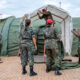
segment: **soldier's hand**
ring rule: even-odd
[[[77,32],[78,31],[76,27],[75,31]]]
[[[35,46],[36,51],[37,50],[37,46]]]
[[[18,48],[18,52],[17,56],[20,56],[21,52],[20,48],[19,50]]]
[[[73,33],[73,30],[70,31]]]
[[[62,40],[60,36],[59,41],[63,41]]]
[[[58,39],[61,41],[62,41],[62,39]]]
[[[39,10],[37,13],[37,15],[39,15],[43,13]]]
[[[37,15],[39,15],[39,12],[37,12]]]
[[[38,10],[37,15],[40,15],[41,12],[39,11]]]

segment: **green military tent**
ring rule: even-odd
[[[16,55],[17,51],[19,47],[19,39],[18,38],[19,32],[20,18],[16,18],[12,16],[12,17],[5,18],[0,20],[0,29],[2,36],[2,46],[1,55],[4,56],[9,56]]]
[[[0,20],[0,31],[2,35],[2,43],[3,47],[2,45],[2,50],[0,55],[3,56],[16,56],[19,48],[19,44],[20,42],[19,38],[20,28],[21,18],[16,18],[12,16],[13,17],[10,17],[3,19]],[[43,35],[40,34],[44,34],[43,33],[45,22],[44,20],[38,20],[34,22],[32,22],[32,23],[34,31],[35,32],[37,37],[35,38],[37,38],[38,50],[39,53],[43,53],[43,49],[44,45],[43,42],[44,40]],[[56,25],[58,29],[58,33],[59,32],[61,32],[60,26],[59,29],[58,27],[60,24],[56,22],[55,26]],[[43,41],[38,41],[41,40]]]

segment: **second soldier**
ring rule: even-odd
[[[47,23],[46,26],[47,24],[45,31],[44,29],[44,34],[45,42],[44,40],[45,44],[44,42],[45,47],[45,51],[47,56],[46,71],[47,72],[49,72],[53,66],[54,69],[55,67],[55,74],[57,75],[61,75],[61,72],[59,72],[60,65],[59,58],[59,52],[57,42],[56,40],[61,38],[59,38],[59,34],[58,36],[57,33],[53,25],[54,23],[52,19],[49,19],[45,22]]]
[[[21,56],[20,54],[21,59],[22,69],[22,74],[23,74],[27,73],[26,68],[26,66],[29,58],[30,73],[30,76],[37,75],[37,74],[38,73],[34,72],[33,67],[34,63],[34,59],[33,55],[35,51],[36,48],[37,50],[36,40],[35,35],[31,26],[31,20],[30,19],[26,19],[25,22],[25,26],[23,30],[22,31],[21,33],[20,31],[21,43]]]

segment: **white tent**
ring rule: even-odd
[[[62,32],[62,40],[64,45],[65,51],[66,52],[70,54],[71,53],[72,43],[72,36],[71,29],[73,28],[72,24],[72,20],[70,15],[64,10],[53,5],[48,5],[43,7],[42,7],[37,10],[36,10],[30,14],[30,17],[32,21],[39,19],[37,15],[37,11],[43,9],[44,8],[48,10],[46,11],[50,11],[52,14],[54,20],[59,22],[61,24]]]

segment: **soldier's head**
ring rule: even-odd
[[[30,19],[26,19],[25,22],[25,27],[31,26],[31,20]]]
[[[47,11],[45,8],[44,9],[43,8],[41,12],[44,13]]]
[[[52,23],[53,25],[53,20],[52,19],[48,19],[46,22],[47,26],[50,27],[51,27]]]
[[[42,12],[46,12],[46,9],[42,9]]]

